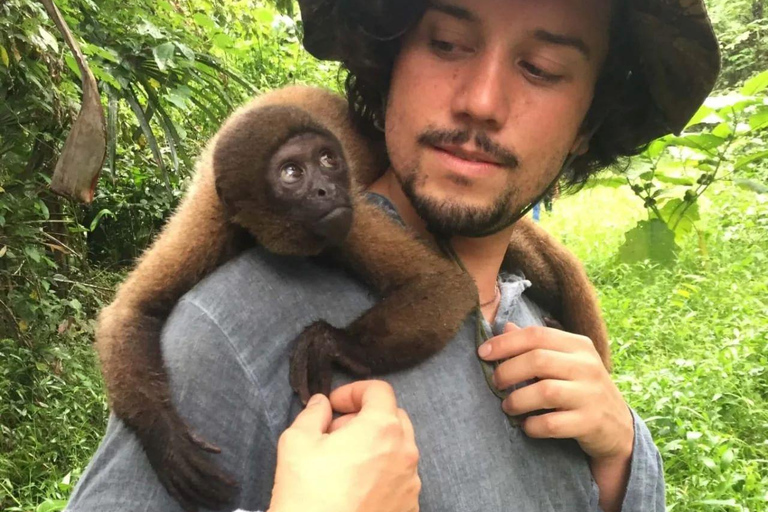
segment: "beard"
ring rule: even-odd
[[[487,236],[491,230],[501,225],[504,227],[516,218],[520,208],[514,208],[513,204],[519,195],[518,187],[510,186],[497,196],[490,206],[479,207],[462,204],[460,200],[447,199],[439,200],[429,197],[418,190],[425,178],[418,168],[411,168],[402,175],[396,169],[395,174],[404,193],[431,233],[445,237],[455,236],[472,237]],[[429,128],[418,137],[418,143],[423,146],[437,146],[441,144],[462,145],[473,138],[476,146],[494,158],[509,171],[519,168],[520,163],[516,155],[510,150],[496,143],[483,131],[473,134],[469,129],[444,130]],[[460,177],[452,177],[453,181],[460,185],[469,186],[471,182]]]
[[[399,175],[395,173],[403,191],[421,219],[425,221],[428,231],[438,236],[447,237],[455,236],[470,237],[485,236],[491,230],[507,220],[511,220],[518,214],[518,209],[513,209],[512,203],[517,194],[515,188],[509,188],[497,197],[491,205],[486,207],[475,207],[462,204],[458,201],[448,199],[439,200],[428,197],[418,191],[420,182],[418,178],[419,174],[417,170],[413,170],[401,179]]]

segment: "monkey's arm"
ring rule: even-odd
[[[96,345],[113,412],[135,432],[160,480],[185,509],[192,509],[198,503],[210,508],[217,508],[231,499],[235,489],[234,482],[209,460],[204,452],[218,452],[216,448],[195,436],[178,414],[170,399],[168,380],[163,363],[160,345],[161,331],[167,317],[178,299],[231,255],[237,232],[225,219],[213,185],[212,173],[202,165],[193,187],[151,248],[141,257],[137,266],[120,287],[113,303],[100,313],[96,334]]]
[[[421,362],[441,349],[456,333],[468,314],[477,303],[477,293],[474,281],[453,262],[441,256],[394,222],[386,213],[365,200],[355,204],[355,215],[350,233],[338,254],[340,260],[382,296],[382,300],[345,328],[336,328],[323,321],[315,322],[300,335],[291,366],[291,384],[305,402],[314,392],[329,392],[331,383],[331,365],[335,363],[358,375],[395,371]]]
[[[610,370],[611,363],[607,329],[601,313],[596,292],[587,275],[582,264],[569,250],[543,229],[527,218],[522,218],[515,225],[505,260],[505,267],[519,269],[533,283],[528,293],[538,304],[555,316],[565,330],[589,337],[593,342],[605,366]]]

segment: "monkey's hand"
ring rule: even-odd
[[[551,317],[544,317],[543,320],[546,327],[548,327],[560,330],[565,331],[565,329],[561,323],[557,320]]]
[[[329,395],[331,390],[332,374],[334,364],[357,376],[365,377],[371,374],[369,367],[353,359],[344,348],[351,346],[349,337],[344,330],[334,327],[320,319],[309,326],[298,336],[294,350],[291,356],[290,373],[290,384],[305,405],[312,395],[318,393]]]
[[[136,433],[158,478],[171,496],[188,512],[194,512],[201,506],[208,509],[220,509],[232,503],[239,490],[236,480],[219,468],[209,455],[220,453],[220,449],[195,434],[175,411],[166,408],[149,428],[136,430]]]

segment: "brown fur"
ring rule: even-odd
[[[215,151],[238,132],[237,124],[253,109],[273,105],[300,106],[308,115],[270,124],[272,133],[252,143],[263,148],[261,164],[292,123],[304,128],[318,123],[341,140],[353,179],[353,191],[372,182],[386,165],[385,153],[355,132],[348,121],[346,102],[338,96],[313,88],[291,87],[260,96],[234,113],[207,147],[199,161],[193,185],[168,224],[120,288],[113,303],[100,314],[96,342],[113,412],[136,432],[164,486],[188,510],[199,504],[216,509],[232,498],[236,483],[203,453],[216,449],[193,435],[172,405],[160,349],[160,330],[175,302],[202,278],[242,249],[243,236],[242,225],[267,249],[281,254],[315,254],[324,248],[305,237],[300,228],[274,212],[240,207],[234,218],[217,196],[216,186],[230,190],[243,188],[242,176],[233,184],[215,174],[215,164],[236,168],[243,162],[227,160],[228,151]],[[415,364],[439,350],[453,336],[478,299],[472,279],[391,221],[388,216],[363,200],[355,199],[352,229],[342,247],[333,254],[381,294],[382,301],[343,330],[319,321],[306,329],[299,339],[291,363],[291,383],[306,400],[310,391],[330,389],[330,365],[337,364],[357,374],[389,371]],[[513,235],[507,264],[521,269],[534,283],[531,293],[569,329],[592,338],[607,363],[607,346],[605,332],[592,289],[577,260],[539,228],[523,221]],[[233,203],[248,201],[248,197],[235,197]],[[258,186],[247,191],[257,194]]]

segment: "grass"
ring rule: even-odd
[[[623,233],[646,215],[629,190],[591,189],[555,202],[555,213],[541,222],[583,259],[599,290],[604,313],[610,330],[615,361],[614,376],[629,403],[645,418],[664,459],[668,510],[768,511],[768,277],[768,201],[765,197],[723,186],[701,204],[700,231],[681,241],[681,259],[674,268],[661,268],[649,264],[628,266],[617,263],[614,256],[623,239]]]
[[[736,188],[720,187],[701,203],[700,231],[681,241],[681,258],[673,269],[644,264],[629,266],[617,263],[614,255],[623,241],[623,233],[645,216],[642,206],[627,189],[591,189],[556,201],[554,215],[544,214],[543,223],[581,257],[599,290],[612,341],[615,363],[614,377],[631,405],[645,418],[664,457],[669,511],[768,511],[768,278],[768,199]],[[0,510],[51,512],[62,508],[74,482],[98,444],[104,428],[106,404],[90,344],[90,325],[86,318],[79,327],[62,334],[40,330],[24,342],[10,335],[0,335],[0,396],[10,398],[0,402]]]

